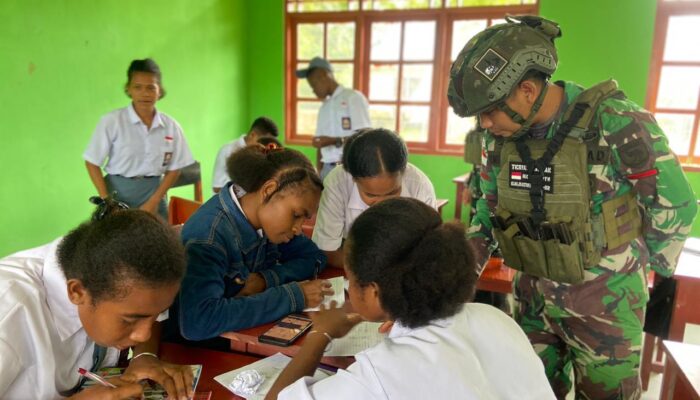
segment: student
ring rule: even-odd
[[[392,131],[381,129],[364,129],[348,138],[344,146],[342,167],[337,167],[330,172],[324,183],[325,189],[322,195],[316,223],[313,232],[313,241],[328,255],[328,265],[342,269],[343,251],[343,240],[347,235],[353,222],[362,212],[380,201],[397,196],[419,199],[431,207],[436,208],[436,198],[434,188],[428,177],[416,167],[408,162],[408,150],[402,139]]]
[[[307,68],[295,71],[297,78],[306,78],[309,85],[316,96],[323,102],[318,114],[316,131],[311,144],[317,149],[317,167],[323,181],[331,170],[341,162],[343,142],[356,130],[371,127],[368,101],[360,91],[344,87],[336,81],[331,64],[326,60],[320,57],[314,57],[310,62]]]
[[[162,86],[160,69],[154,60],[149,58],[141,60],[132,60],[127,72],[128,80],[125,86],[125,92],[133,101],[128,107],[118,109],[102,117],[95,130],[88,146],[83,155],[89,176],[100,197],[104,198],[115,193],[115,198],[127,204],[132,208],[139,208],[161,216],[167,220],[165,197],[168,190],[177,180],[180,169],[193,163],[193,158],[180,126],[175,120],[155,108],[156,102],[165,96],[165,90]],[[108,174],[103,177],[101,168],[107,159],[104,171]]]
[[[159,315],[168,309],[178,291],[185,268],[184,250],[173,231],[155,216],[140,210],[124,210],[115,202],[109,199],[101,202],[91,221],[84,223],[63,237],[43,246],[13,254],[0,261],[0,398],[15,399],[21,398],[50,399],[66,396],[76,399],[123,399],[142,396],[142,387],[137,381],[148,378],[162,384],[171,396],[181,399],[191,396],[192,373],[188,367],[161,362],[153,352],[157,347],[157,335],[151,335]],[[114,389],[96,385],[77,393],[82,381],[77,369],[96,370],[102,366],[115,366],[120,352],[132,346],[135,355],[121,379],[111,381],[119,387]]]
[[[367,210],[355,221],[348,236],[345,269],[349,284],[349,299],[356,314],[347,314],[343,308],[324,309],[312,314],[313,330],[307,334],[301,349],[275,382],[266,399],[517,399],[554,399],[541,364],[523,332],[511,318],[492,306],[463,302],[473,296],[477,278],[473,256],[466,240],[464,227],[457,223],[443,223],[435,210],[415,199],[395,198],[383,202]],[[387,336],[381,343],[356,355],[354,364],[331,377],[317,382],[303,377],[312,375],[331,339],[345,336],[362,319],[376,322],[395,321]]]
[[[221,189],[229,180],[229,176],[226,170],[226,160],[232,153],[247,146],[255,143],[262,138],[275,138],[279,135],[277,125],[269,118],[262,116],[255,119],[247,134],[239,138],[224,145],[219,151],[217,155],[214,167],[212,183],[214,193],[218,193]]]
[[[291,313],[319,305],[325,294],[331,294],[330,284],[323,280],[310,280],[326,263],[326,258],[313,242],[302,235],[302,223],[316,213],[322,188],[321,180],[307,158],[300,152],[287,148],[269,149],[259,145],[251,145],[232,154],[226,164],[232,181],[200,208],[185,224],[182,231],[182,239],[186,247],[188,266],[180,294],[171,312],[179,318],[179,331],[185,339],[195,341],[216,338],[222,333],[251,327],[273,321]],[[197,345],[208,347],[218,347],[222,344],[212,340]]]

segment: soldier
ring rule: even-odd
[[[696,213],[695,198],[678,161],[669,148],[668,141],[651,114],[625,98],[611,79],[587,89],[568,81],[548,82],[558,64],[554,40],[562,34],[556,23],[534,16],[508,17],[507,22],[482,31],[468,42],[452,66],[448,97],[455,112],[462,117],[478,115],[480,126],[486,130],[481,180],[483,195],[471,224],[469,238],[477,252],[477,260],[482,266],[497,242],[507,265],[519,270],[513,287],[518,306],[516,317],[545,365],[547,376],[558,398],[564,398],[571,388],[570,372],[574,370],[576,399],[637,399],[641,392],[638,373],[644,311],[648,297],[646,273],[651,269],[665,277],[671,275]]]
[[[469,217],[470,221],[476,212],[476,205],[478,200],[482,195],[480,187],[481,159],[481,154],[483,133],[482,129],[475,127],[466,134],[464,149],[464,161],[472,165],[473,169],[465,183],[465,189],[462,197],[464,204],[470,206]]]

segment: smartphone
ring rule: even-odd
[[[292,314],[280,320],[270,329],[258,337],[259,342],[264,343],[272,344],[285,347],[290,345],[299,337],[311,327],[312,322],[307,316]]]

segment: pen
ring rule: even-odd
[[[116,386],[111,383],[107,381],[102,377],[98,375],[83,368],[79,368],[77,372],[86,378],[97,382],[103,386],[114,388],[116,388]]]
[[[318,275],[320,271],[321,264],[322,263],[318,260],[315,261],[314,274],[314,280],[318,279]]]

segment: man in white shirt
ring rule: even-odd
[[[317,150],[317,166],[322,179],[342,160],[342,148],[345,138],[360,129],[371,127],[368,102],[364,95],[359,91],[341,86],[334,78],[332,67],[328,61],[319,57],[314,57],[310,62],[307,68],[296,71],[296,77],[301,78],[306,78],[316,96],[323,101],[318,115],[316,132],[312,144]]]
[[[217,155],[214,167],[212,182],[212,188],[214,193],[218,193],[223,186],[230,181],[226,166],[226,161],[231,154],[238,150],[251,144],[256,143],[262,138],[277,138],[279,133],[278,128],[274,121],[266,117],[262,116],[255,119],[248,132],[243,136],[224,145],[219,151]]]

